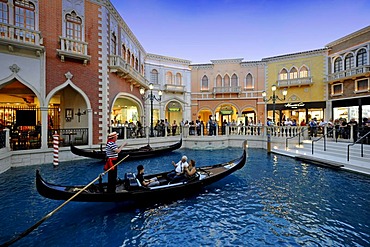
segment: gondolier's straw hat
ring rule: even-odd
[[[113,132],[108,135],[108,139],[112,139],[117,136],[117,132]]]

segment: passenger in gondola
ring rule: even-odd
[[[184,170],[188,168],[189,164],[187,162],[187,158],[186,156],[182,156],[181,160],[177,163],[176,164],[173,160],[172,163],[175,168],[175,170],[167,174],[167,177],[170,182],[173,182],[178,181],[184,178]]]
[[[127,143],[123,143],[119,148],[116,142],[119,135],[115,132],[113,132],[108,135],[108,140],[106,146],[106,159],[107,157],[106,163],[103,170],[107,170],[117,164],[119,160],[118,159],[118,154],[122,151],[123,147],[127,145]],[[112,168],[108,173],[108,192],[110,193],[114,193],[116,189],[117,175],[117,167]]]
[[[189,163],[188,162],[189,166],[185,169],[185,173],[184,173],[186,180],[191,180],[195,178],[197,174],[196,173],[197,171],[195,166],[196,162],[195,161],[191,159]]]
[[[138,179],[142,186],[147,187],[151,187],[159,185],[160,183],[156,177],[154,177],[150,179],[144,179],[144,169],[143,165],[138,165],[137,168],[137,173],[136,178]]]

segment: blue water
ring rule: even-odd
[[[12,246],[197,246],[370,246],[370,177],[312,165],[283,156],[269,155],[263,149],[249,149],[247,163],[242,169],[190,197],[158,204],[150,204],[143,206],[118,203],[88,203],[70,202],[27,236],[17,242]],[[12,169],[0,175],[0,244],[23,232],[61,204],[62,202],[43,198],[37,193],[34,182],[36,169],[40,169],[43,177],[48,181],[61,184],[87,184],[98,176],[102,171],[103,164],[95,160],[78,161],[61,163],[57,169],[53,168],[52,164]],[[223,162],[241,155],[242,149],[235,148],[215,151],[177,150],[168,156],[150,160],[124,162],[119,168],[119,173],[122,177],[125,172],[134,171],[139,163],[144,165],[146,173],[163,171],[172,169],[171,160],[178,161],[184,154],[196,160],[198,166]]]

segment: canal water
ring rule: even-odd
[[[93,246],[370,246],[370,177],[331,169],[305,163],[283,156],[269,155],[263,149],[249,149],[247,161],[244,167],[231,175],[189,197],[161,203],[142,205],[129,205],[121,203],[92,203],[70,202],[27,236],[16,242],[13,246],[72,246],[76,247]],[[77,161],[60,163],[59,168],[54,168],[52,163],[12,169],[0,175],[0,244],[10,240],[30,227],[63,202],[40,197],[35,187],[35,172],[37,168],[47,181],[60,184],[88,184],[102,172],[103,165],[101,161],[87,159]],[[171,160],[178,161],[183,154],[197,161],[197,166],[201,166],[219,163],[238,157],[242,154],[242,149],[232,148],[220,150],[197,150],[181,149],[173,152],[167,156],[144,160],[123,162],[119,167],[119,174],[122,178],[125,172],[135,172],[137,164],[143,164],[147,173],[164,171],[172,169]]]

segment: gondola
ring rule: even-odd
[[[197,175],[193,178],[189,180],[175,183],[170,183],[167,179],[166,172],[144,176],[148,179],[156,176],[160,182],[160,185],[153,187],[142,187],[133,173],[126,173],[124,179],[116,185],[116,193],[110,193],[106,192],[107,184],[102,182],[97,182],[92,184],[73,198],[73,201],[88,202],[121,202],[138,201],[161,200],[167,200],[174,197],[183,196],[192,193],[225,177],[242,168],[246,161],[246,151],[244,147],[242,156],[231,161],[219,164],[197,168]],[[36,185],[38,193],[47,198],[57,200],[68,200],[80,191],[87,186],[64,186],[52,184],[45,181],[41,176],[38,170],[36,172]]]
[[[121,159],[127,155],[129,155],[128,159],[126,160],[131,160],[151,157],[161,155],[172,151],[178,149],[182,146],[182,137],[179,141],[173,144],[167,146],[157,147],[152,147],[149,145],[144,146],[139,148],[131,149],[126,149],[122,150],[119,154],[119,159]],[[105,155],[106,155],[105,151],[102,147],[98,150],[90,149],[82,149],[77,147],[73,145],[71,145],[71,151],[73,154],[90,158],[101,159],[105,159]]]

